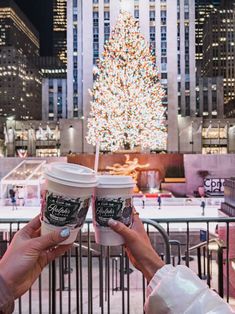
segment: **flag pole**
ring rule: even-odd
[[[96,147],[95,157],[94,170],[97,174],[98,173],[99,161],[99,154],[100,144],[99,140],[97,140]]]

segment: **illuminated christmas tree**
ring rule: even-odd
[[[162,104],[162,100],[164,94],[149,46],[141,34],[137,23],[130,13],[122,10],[116,25],[108,42],[106,43],[102,57],[99,61],[95,74],[97,78],[91,92],[93,99],[91,103],[91,112],[88,121],[88,134],[87,139],[89,143],[95,145],[99,140],[101,150],[108,150],[115,151],[119,149],[128,148],[132,149],[137,146],[141,146],[142,149],[148,148],[161,150],[166,148],[166,142],[167,134],[165,124],[165,110]]]

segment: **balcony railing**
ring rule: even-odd
[[[130,264],[123,247],[103,247],[96,244],[94,238],[93,228],[91,220],[87,220],[82,231],[79,232],[77,240],[70,252],[56,260],[46,267],[39,278],[25,295],[16,301],[15,313],[90,313],[143,313],[143,305],[145,301],[147,284],[141,273]],[[186,219],[182,218],[150,220],[143,220],[144,225],[154,247],[165,261],[174,265],[179,264],[185,264],[198,274],[209,286],[218,292],[221,297],[225,297],[228,302],[230,301],[231,280],[235,277],[232,273],[231,264],[233,247],[232,236],[234,229],[235,218],[203,218]],[[0,219],[0,255],[3,255],[15,232],[25,224],[28,220]]]

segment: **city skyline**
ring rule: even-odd
[[[17,119],[41,119],[41,81],[39,71],[32,60],[39,58],[39,34],[27,17],[12,0],[2,0],[0,3],[0,19],[1,23],[0,34],[0,105],[0,115],[4,117],[14,116]]]
[[[80,0],[67,0],[68,9],[65,5],[65,0],[53,0],[54,29],[53,38],[54,55],[47,57],[39,56],[38,52],[32,56],[32,50],[26,41],[22,40],[25,32],[21,26],[14,41],[10,41],[12,46],[22,45],[23,57],[27,62],[22,70],[20,61],[13,65],[14,71],[9,71],[14,60],[10,59],[8,45],[4,40],[9,37],[8,27],[0,19],[1,24],[0,41],[2,47],[0,74],[1,118],[27,119],[31,120],[36,119],[51,122],[66,119],[78,121],[82,130],[78,135],[78,141],[82,143],[82,151],[93,151],[93,147],[87,144],[85,138],[87,134],[87,121],[90,114],[90,103],[92,99],[90,92],[96,78],[95,70],[97,65],[97,60],[102,57],[104,45],[109,39],[111,31],[115,25],[120,11],[124,5],[129,4],[125,8],[131,13],[135,20],[139,24],[141,33],[150,45],[151,52],[159,72],[159,78],[165,94],[162,100],[166,112],[168,135],[168,144],[167,148],[169,152],[184,151],[217,151],[217,146],[223,144],[223,151],[232,151],[228,132],[224,132],[224,141],[217,131],[218,126],[229,129],[233,124],[232,118],[234,117],[233,94],[234,85],[231,80],[233,75],[232,50],[228,52],[224,47],[232,47],[233,39],[233,11],[231,6],[223,2],[224,10],[219,9],[217,0],[197,0],[194,6],[194,1],[184,0],[175,0],[170,7],[167,0],[155,1],[148,1],[148,6],[144,0],[121,2],[117,0],[95,0],[84,3]],[[41,99],[39,105],[29,108],[32,101],[26,107],[26,103],[34,94],[35,88],[26,91],[26,83],[33,80],[33,75],[37,76],[38,88]],[[26,81],[15,97],[16,91],[14,82],[9,83],[17,78],[7,77],[16,70],[23,73],[19,77]],[[221,33],[214,36],[207,25],[213,25],[213,30],[217,30],[217,18],[211,19],[219,14],[223,27]],[[28,21],[29,28],[39,36],[32,24],[20,10],[15,9],[19,17]],[[188,137],[186,146],[182,142],[179,135],[187,129]],[[225,18],[229,18],[229,31],[224,26]],[[37,115],[29,114],[35,108],[41,112]],[[30,109],[22,115],[21,105]],[[210,132],[213,136],[214,141],[207,141]],[[2,17],[9,10],[5,6]],[[37,5],[27,9],[33,12]],[[202,131],[199,137],[198,129]],[[7,0],[12,4],[13,0]],[[25,0],[21,4],[27,4]],[[218,60],[217,51],[220,56]],[[195,16],[195,12],[200,14]]]

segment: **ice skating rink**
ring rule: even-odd
[[[182,205],[176,204],[180,202],[178,202],[175,204],[167,203],[169,204],[163,204],[159,210],[157,203],[153,200],[146,200],[144,208],[141,200],[137,199],[134,202],[135,209],[140,213],[140,217],[146,219],[161,219],[172,218],[170,219],[179,218],[205,218],[218,217],[221,215],[219,211],[220,206],[219,203],[216,205],[207,205],[205,209],[205,216],[202,216],[202,210],[200,206],[200,201],[196,204],[187,204],[187,202],[182,202]],[[4,218],[7,219],[31,219],[41,212],[39,207],[20,207],[16,210],[12,210],[11,206],[0,206],[0,219]],[[186,223],[175,222],[170,224],[171,229],[177,230],[179,231],[186,228]],[[190,229],[198,230],[198,229],[206,227],[206,223],[198,222],[190,223]],[[210,232],[214,232],[216,226],[216,222],[214,223],[210,223]],[[87,218],[92,218],[92,211],[90,207]],[[2,224],[1,230],[3,226]]]
[[[161,206],[161,210],[157,205],[152,205],[147,203],[144,208],[139,204],[135,204],[136,210],[140,213],[140,217],[143,218],[153,219],[162,218],[196,218],[201,217],[202,210],[200,205],[165,205]],[[0,206],[0,218],[5,218],[9,219],[13,218],[26,219],[31,219],[41,212],[39,207],[20,207],[16,210],[12,210],[11,206]],[[218,213],[219,205],[213,205],[205,207],[205,217],[218,217]],[[92,218],[91,208],[90,208],[88,213],[87,218]]]

